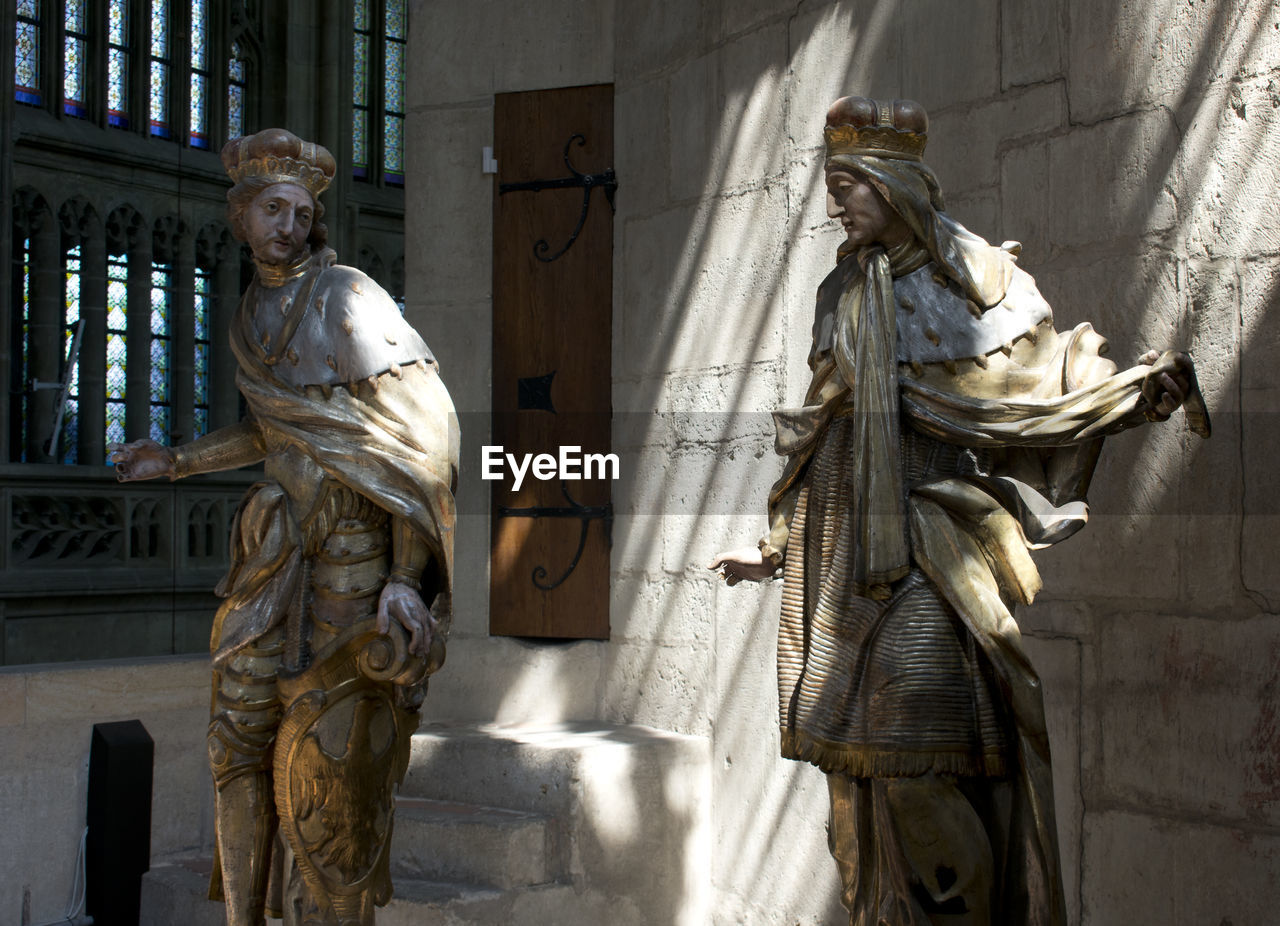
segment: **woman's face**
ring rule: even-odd
[[[861,246],[883,241],[886,231],[895,230],[901,220],[874,186],[868,181],[848,171],[837,168],[828,170],[826,174],[827,194],[827,215],[840,220],[850,244]]]
[[[314,219],[314,202],[308,190],[290,183],[276,183],[259,192],[240,215],[246,241],[257,260],[267,264],[284,264],[294,262],[308,251],[307,241]]]

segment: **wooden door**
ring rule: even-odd
[[[610,469],[612,273],[612,190],[613,140],[613,85],[592,86],[496,95],[494,153],[498,163],[494,201],[493,362],[493,444],[518,460],[547,453],[557,460],[599,455]],[[490,629],[492,634],[552,638],[608,639],[612,473],[593,468],[590,479],[535,478],[531,463],[517,492],[511,466],[503,462],[501,479],[493,482],[492,507]],[[539,190],[537,181],[557,181]]]

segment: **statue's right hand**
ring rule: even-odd
[[[171,450],[150,439],[142,439],[125,444],[113,443],[107,446],[110,462],[114,465],[118,480],[122,482],[143,480],[166,476],[172,480],[175,476],[174,462]]]
[[[775,568],[772,563],[765,560],[760,550],[753,547],[719,553],[708,567],[713,570],[721,570],[721,575],[726,581],[727,585],[732,586],[741,581],[747,580],[760,582],[770,578],[775,574]]]

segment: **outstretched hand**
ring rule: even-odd
[[[378,632],[385,635],[390,631],[392,617],[410,634],[409,651],[427,659],[438,625],[418,591],[411,586],[392,580],[385,585],[379,599],[376,622]]]
[[[774,574],[775,568],[771,562],[765,560],[759,548],[752,547],[731,551],[723,552],[717,555],[708,568],[715,570],[719,569],[728,586],[732,586],[744,580],[761,581],[771,578]]]
[[[1181,406],[1189,394],[1193,367],[1190,359],[1184,352],[1170,355],[1175,368],[1171,371],[1151,371],[1142,381],[1141,390],[1145,403],[1144,413],[1149,421],[1165,421]],[[1154,365],[1162,355],[1153,349],[1140,357],[1139,362],[1148,365]]]
[[[123,482],[144,480],[164,476],[171,479],[175,478],[174,460],[169,449],[150,439],[143,439],[124,444],[110,443],[107,448],[110,462],[114,464],[118,481]]]

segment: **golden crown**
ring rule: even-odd
[[[322,146],[302,139],[287,130],[272,127],[250,136],[231,139],[224,145],[220,156],[228,175],[235,185],[248,178],[262,178],[271,183],[290,183],[304,187],[315,198],[326,189],[336,171],[336,164],[330,152]]]
[[[273,183],[290,183],[304,187],[313,197],[317,197],[328,187],[331,178],[321,170],[302,160],[272,156],[247,160],[228,170],[228,174],[233,183],[239,183],[247,177],[261,177]]]
[[[860,155],[921,161],[927,138],[926,134],[905,130],[900,130],[890,125],[857,126],[847,124],[836,126],[827,126],[824,130],[828,157],[839,155]]]

